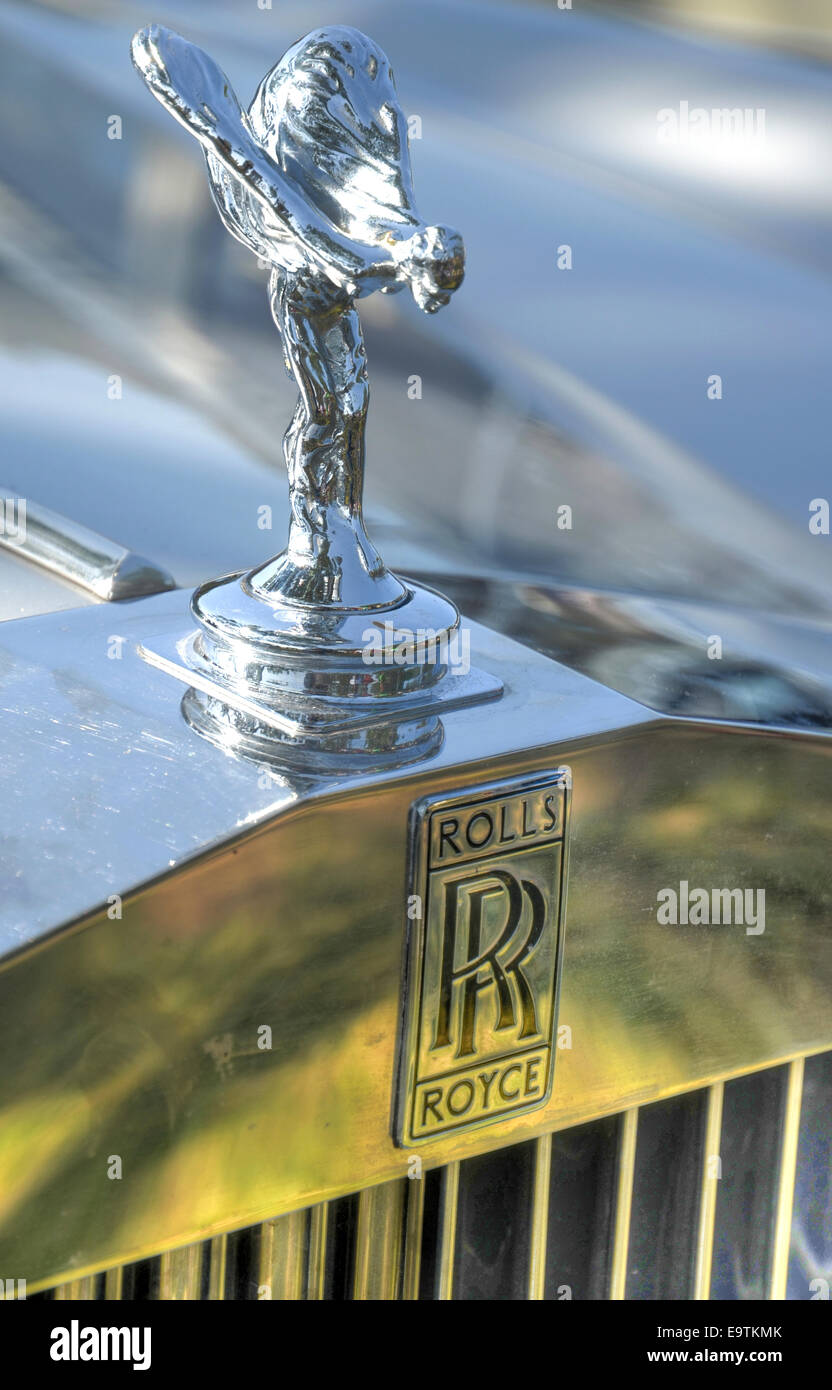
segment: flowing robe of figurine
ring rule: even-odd
[[[282,337],[286,365],[298,385],[299,401],[283,443],[291,490],[288,549],[251,576],[253,590],[276,602],[363,607],[389,606],[405,593],[366,535],[361,514],[368,387],[364,343],[354,300],[377,290],[394,293],[408,284],[420,308],[432,313],[446,303],[463,278],[464,253],[461,238],[448,228],[426,226],[415,211],[405,121],[398,104],[391,68],[381,48],[355,29],[340,26],[315,31],[288,50],[262,82],[247,113],[243,113],[226,77],[202,50],[157,25],[134,38],[133,60],[156,97],[203,143],[213,197],[227,230],[272,267],[269,278],[270,308]]]

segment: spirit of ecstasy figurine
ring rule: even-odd
[[[380,47],[356,29],[338,26],[315,30],[290,48],[263,80],[247,112],[243,111],[226,76],[205,52],[171,31],[154,24],[134,36],[132,60],[153,94],[203,145],[212,196],[227,230],[270,266],[268,290],[288,369],[298,385],[299,401],[283,442],[290,487],[290,523],[287,550],[245,576],[210,582],[196,592],[191,607],[200,629],[188,648],[187,665],[203,676],[201,702],[219,719],[213,682],[239,699],[226,710],[225,720],[240,728],[240,698],[249,705],[247,720],[303,741],[330,730],[324,746],[335,746],[332,703],[328,720],[307,700],[358,697],[363,707],[376,694],[403,696],[438,686],[448,672],[441,655],[415,651],[416,631],[429,631],[440,641],[455,631],[460,617],[447,598],[400,580],[387,569],[363,527],[362,500],[368,385],[362,332],[354,301],[377,290],[391,294],[409,286],[417,305],[430,314],[447,304],[464,277],[464,249],[460,235],[447,227],[426,225],[415,209],[405,120],[397,100],[391,67]],[[395,672],[374,673],[365,661],[368,620],[393,635],[398,648]],[[447,688],[442,702],[484,697]]]

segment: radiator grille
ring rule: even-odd
[[[60,1299],[466,1299],[807,1299],[829,1297],[832,1266],[832,1051],[594,1122],[354,1194],[247,1229],[56,1288],[50,1296]]]

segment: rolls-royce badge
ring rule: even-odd
[[[552,1087],[567,860],[570,770],[562,769],[468,790],[458,795],[430,797],[415,805],[412,813],[410,902],[419,909],[409,914],[403,1028],[399,1060],[395,1139],[404,1147],[517,1115],[546,1104]]]

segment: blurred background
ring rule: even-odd
[[[611,11],[630,11],[646,18],[671,19],[685,27],[784,49],[791,49],[810,55],[821,54],[828,58],[832,47],[828,6],[821,0],[791,0],[786,6],[778,0],[613,0],[606,8]]]

